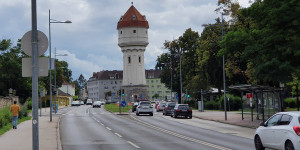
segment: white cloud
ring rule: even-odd
[[[51,11],[51,19],[62,21],[71,20],[73,24],[51,24],[51,34],[52,50],[57,47],[59,53],[67,53],[69,57],[59,57],[60,60],[66,60],[73,73],[73,78],[77,79],[81,73],[87,78],[91,77],[93,72],[97,72],[103,70],[120,70],[123,66],[123,55],[118,45],[117,28],[116,30],[118,20],[128,9],[131,5],[131,0],[111,0],[107,1],[103,0],[45,0],[37,2],[38,24],[38,30],[43,31],[48,37],[49,27],[49,8]],[[149,44],[145,53],[145,68],[153,70],[156,63],[157,56],[161,55],[164,51],[162,48],[165,40],[169,41],[177,38],[183,34],[186,29],[190,28],[201,33],[203,28],[201,25],[207,23],[213,23],[215,18],[221,15],[214,13],[217,6],[217,0],[145,0],[134,2],[134,6],[139,10],[141,14],[146,15],[150,26],[149,31]],[[16,42],[25,33],[31,29],[31,3],[27,0],[0,0],[0,38],[9,38]],[[240,0],[243,7],[247,7],[248,0]]]

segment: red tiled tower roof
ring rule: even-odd
[[[145,16],[141,15],[139,11],[132,5],[127,11],[120,19],[117,26],[117,29],[125,27],[142,27],[149,28],[149,26],[148,21],[147,21]]]

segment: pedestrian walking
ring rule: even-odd
[[[12,113],[12,119],[13,129],[17,129],[18,114],[19,114],[20,109],[19,105],[15,104],[18,102],[14,101],[14,103],[11,107],[10,110]]]

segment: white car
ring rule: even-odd
[[[136,115],[139,116],[141,114],[150,114],[148,115],[153,116],[153,108],[150,102],[140,102],[136,109]]]
[[[101,108],[101,102],[99,101],[94,101],[93,106],[93,108],[97,107]]]
[[[92,99],[87,99],[86,104],[87,105],[92,105],[93,103]]]
[[[254,138],[254,142],[256,150],[264,150],[265,148],[269,148],[285,150],[300,150],[300,111],[296,111],[294,112],[281,112],[277,113],[271,117],[264,123],[262,122],[260,125],[256,130]]]

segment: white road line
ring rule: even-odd
[[[99,123],[103,126],[105,125],[103,123]]]
[[[116,133],[115,134],[121,138],[122,136],[120,134]]]
[[[139,149],[140,147],[130,141],[127,141],[127,142],[136,148]]]
[[[107,127],[105,127],[109,130],[113,130],[111,128]]]

